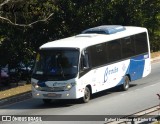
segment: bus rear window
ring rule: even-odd
[[[147,52],[148,50],[147,38],[146,33],[143,33],[135,35],[135,44],[136,50],[136,54],[141,54]]]

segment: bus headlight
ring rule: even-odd
[[[37,86],[36,84],[35,89],[41,91],[42,89],[43,88],[38,85]]]
[[[65,88],[65,90],[70,90],[72,87],[73,86],[69,83],[68,83]]]
[[[37,90],[42,90],[42,88],[36,83],[32,82],[32,86]]]
[[[74,86],[77,84],[74,82],[71,83],[69,83],[65,86],[65,90],[69,90]]]

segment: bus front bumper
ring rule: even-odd
[[[68,91],[55,92],[51,92],[39,91],[33,88],[32,89],[32,96],[33,98],[42,99],[77,99],[76,94],[74,90],[74,88]]]

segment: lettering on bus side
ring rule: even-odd
[[[118,72],[118,68],[116,67],[115,67],[111,69],[110,69],[107,67],[104,74],[104,84],[108,79],[109,75],[110,75],[114,74]]]

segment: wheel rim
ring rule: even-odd
[[[129,87],[129,80],[127,76],[125,79],[125,81],[124,85],[125,89],[128,89]]]
[[[90,90],[87,88],[86,87],[84,94],[84,101],[87,102],[90,100]]]
[[[89,91],[87,89],[85,92],[85,99],[88,99],[89,97]]]

